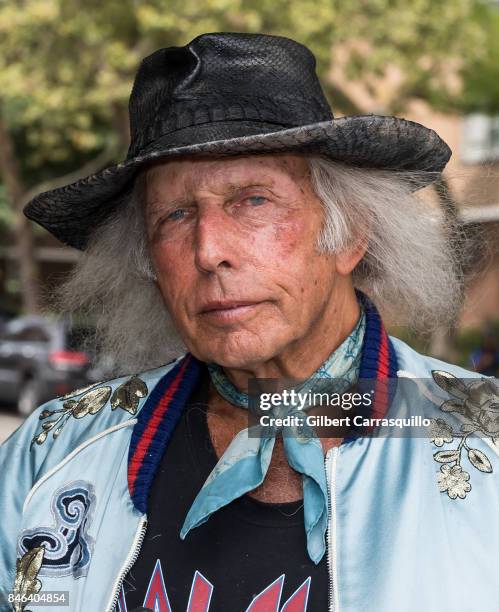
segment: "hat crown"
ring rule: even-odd
[[[136,176],[147,163],[188,155],[221,155],[273,154],[285,152],[319,155],[354,166],[395,170],[431,171],[421,182],[415,181],[414,190],[432,182],[448,161],[452,151],[435,132],[405,119],[375,115],[334,118],[315,74],[315,57],[306,47],[287,38],[257,34],[213,33],[199,36],[183,47],[170,47],[157,50],[142,61],[136,76],[129,103],[131,142],[127,158],[119,163],[72,183],[35,196],[24,208],[25,215],[40,224],[65,243],[84,250],[94,228],[130,197]]]
[[[131,141],[128,157],[136,156],[150,142],[182,129],[202,124],[231,121],[255,122],[281,129],[331,120],[333,116],[315,72],[315,57],[305,46],[288,38],[268,35],[241,33],[214,33],[200,35],[183,47],[169,47],[160,49],[143,59],[136,76],[129,102]]]

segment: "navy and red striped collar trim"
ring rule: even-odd
[[[168,372],[161,378],[152,390],[139,414],[132,433],[128,461],[128,482],[130,494],[135,507],[142,513],[146,513],[149,493],[154,477],[164,453],[189,397],[199,381],[204,365],[191,354],[187,354]],[[366,325],[359,374],[360,379],[376,380],[375,396],[371,416],[380,418],[385,414],[391,399],[388,381],[397,377],[397,362],[395,350],[382,323],[379,313],[371,301],[362,293],[357,291],[358,298],[362,303],[366,316]]]
[[[373,418],[383,418],[392,402],[396,388],[396,382],[398,366],[395,349],[382,322],[379,312],[367,296],[360,291],[356,290],[357,297],[364,309],[366,317],[366,326],[359,370],[359,392],[368,392],[373,388],[374,394],[372,404],[360,409],[362,416]],[[354,440],[360,435],[358,430],[353,428],[341,444]],[[374,428],[368,428],[371,432]]]
[[[131,436],[128,460],[128,486],[133,503],[138,510],[145,513],[147,509],[148,494],[155,474],[165,450],[186,403],[198,381],[202,365],[192,354],[188,354],[161,378],[152,390],[139,414]]]

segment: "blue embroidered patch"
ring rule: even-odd
[[[51,509],[55,522],[55,527],[42,527],[24,530],[20,535],[18,543],[18,556],[22,557],[26,552],[40,546],[45,547],[45,553],[39,575],[55,577],[72,576],[76,579],[87,575],[95,540],[88,534],[88,530],[94,509],[96,499],[93,485],[85,481],[75,481],[58,489],[54,494],[51,505]]]

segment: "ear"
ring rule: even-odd
[[[335,266],[338,273],[345,276],[349,275],[360,261],[367,250],[368,243],[367,238],[363,237],[357,241],[350,247],[335,255]]]

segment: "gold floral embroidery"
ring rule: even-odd
[[[51,430],[54,439],[58,437],[67,422],[71,416],[78,419],[85,417],[88,414],[97,414],[104,406],[111,395],[112,389],[109,385],[103,387],[93,388],[85,393],[79,400],[69,399],[63,402],[62,408],[54,410],[43,410],[38,419],[42,420],[58,415],[54,418],[43,423],[41,432],[34,436],[31,446],[35,443],[39,445],[44,444]]]
[[[147,395],[148,390],[146,385],[138,376],[134,375],[127,381],[118,387],[114,392],[111,398],[111,403],[112,411],[119,407],[134,415],[136,414],[138,406],[139,400]]]
[[[105,381],[101,381],[99,382],[93,383],[86,386],[75,389],[61,396],[59,399],[63,400],[75,397],[87,391],[96,387],[104,382]]]
[[[94,415],[101,411],[111,397],[111,409],[121,408],[132,414],[136,413],[140,398],[145,397],[148,392],[147,385],[137,375],[133,375],[113,391],[110,385],[98,386],[103,383],[95,383],[75,390],[59,398],[63,403],[61,408],[50,410],[43,410],[39,416],[40,421],[44,421],[41,426],[41,430],[33,437],[30,449],[35,444],[40,445],[44,443],[51,431],[54,439],[59,436],[70,417],[80,419],[88,415]],[[82,396],[76,399],[78,395]]]
[[[470,474],[462,470],[461,466],[457,465],[451,467],[447,464],[441,466],[440,471],[437,476],[437,482],[440,492],[446,492],[451,499],[456,499],[456,497],[465,498],[467,493],[471,490],[471,485],[469,482]]]
[[[25,608],[28,604],[30,599],[40,591],[42,584],[37,577],[42,565],[45,551],[44,547],[40,546],[27,551],[16,563],[16,573],[13,591],[13,606],[14,612],[29,612]]]
[[[486,378],[475,379],[468,384],[447,371],[435,370],[431,374],[438,385],[453,397],[443,402],[439,408],[444,412],[454,412],[465,418],[459,430],[455,431],[444,419],[431,419],[428,431],[430,441],[438,447],[452,443],[455,438],[461,438],[456,448],[437,451],[433,456],[436,461],[443,464],[437,477],[439,490],[446,493],[452,499],[460,498],[464,499],[472,487],[469,482],[470,474],[462,469],[461,462],[464,449],[471,466],[483,473],[491,473],[493,469],[489,458],[481,450],[469,447],[468,438],[473,433],[481,433],[496,443],[499,438],[499,389],[492,379]]]

